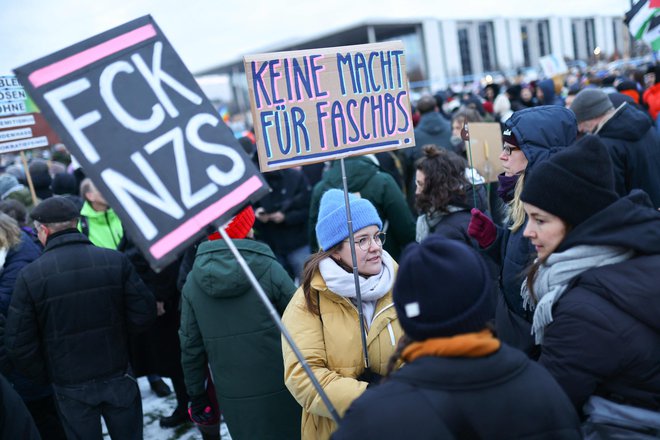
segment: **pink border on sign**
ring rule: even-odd
[[[32,72],[28,77],[33,87],[37,88],[51,82],[101,59],[148,39],[156,36],[156,30],[152,24],[147,24],[124,34],[113,38],[102,43]]]
[[[261,181],[257,176],[253,176],[238,187],[176,228],[150,247],[150,252],[156,259],[160,258],[184,241],[201,230],[202,227],[212,222],[233,207],[246,200],[248,196],[263,186]]]

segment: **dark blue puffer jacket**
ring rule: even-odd
[[[535,257],[535,250],[528,239],[523,236],[525,224],[514,233],[507,228],[499,228],[496,240],[486,251],[500,266],[500,289],[502,294],[498,299],[496,315],[496,327],[499,339],[530,354],[534,351],[534,341],[530,333],[531,314],[523,309],[520,293],[521,285],[526,276],[526,270]],[[561,106],[539,106],[515,112],[505,124],[506,128],[511,129],[528,161],[525,174],[532,174],[536,166],[575,141],[577,133],[577,123],[573,112]]]
[[[619,200],[570,231],[556,251],[561,252],[579,245],[603,245],[616,246],[634,250],[636,256],[620,263],[589,269],[573,279],[552,310],[553,321],[546,327],[540,361],[562,386],[578,409],[593,394],[660,412],[660,296],[657,289],[660,283],[660,213],[653,208],[647,194],[636,189],[631,194]]]
[[[18,274],[23,267],[35,260],[40,256],[41,250],[36,246],[32,240],[25,232],[21,231],[21,241],[19,245],[9,251],[6,257],[5,262],[0,275],[0,312],[6,315],[13,291],[16,279]]]

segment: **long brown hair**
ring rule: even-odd
[[[385,377],[389,376],[394,370],[397,364],[402,357],[402,353],[409,345],[415,341],[408,336],[404,333],[401,337],[398,342],[395,350],[388,362]]]
[[[449,205],[453,202],[465,203],[466,192],[465,188],[470,185],[465,175],[465,169],[467,164],[463,158],[454,153],[428,144],[423,150],[424,156],[417,161],[415,168],[424,174],[424,187],[420,194],[416,195],[416,208],[424,214],[436,211],[447,213]]]
[[[315,273],[318,268],[321,261],[329,257],[336,252],[340,251],[343,245],[343,242],[340,243],[325,251],[321,250],[316,253],[312,254],[304,264],[302,276],[302,287],[307,308],[310,313],[320,316],[320,312],[317,298],[313,298],[311,294],[311,282]]]

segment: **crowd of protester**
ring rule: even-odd
[[[419,438],[651,439],[660,437],[660,120],[660,66],[601,74],[579,71],[528,83],[519,78],[424,94],[414,103],[415,147],[345,159],[349,196],[346,202],[338,161],[266,173],[271,192],[252,206],[244,207],[225,228],[255,275],[333,407],[331,411],[258,296],[219,232],[203,238],[162,271],[153,271],[125,231],[111,205],[61,145],[34,153],[28,168],[31,184],[17,158],[4,154],[0,182],[0,438],[42,439],[101,439],[101,417],[113,439],[142,439],[143,413],[136,377],[147,376],[153,391],[162,397],[172,392],[161,377],[170,378],[178,404],[172,414],[159,420],[164,430],[194,422],[203,439],[219,439],[222,417],[234,439],[312,439]],[[465,125],[474,122],[498,123],[502,132],[501,174],[490,183],[473,168]],[[253,137],[239,139],[248,156],[257,161]],[[347,224],[346,203],[351,209],[354,250]]]

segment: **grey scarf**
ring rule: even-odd
[[[543,340],[545,327],[553,321],[552,310],[553,306],[564,293],[568,284],[574,277],[591,268],[614,264],[631,258],[635,252],[620,247],[606,246],[593,246],[584,245],[571,248],[563,252],[551,254],[544,263],[540,266],[533,284],[536,297],[538,302],[534,305],[527,286],[527,280],[522,281],[521,294],[523,301],[523,307],[530,310],[534,310],[532,329],[531,333],[535,335],[536,344],[541,344]]]
[[[434,211],[428,214],[422,214],[417,218],[416,229],[416,241],[419,243],[429,236],[432,230],[442,221],[444,217],[451,213],[463,211],[467,208],[451,205],[447,207],[448,212]]]

